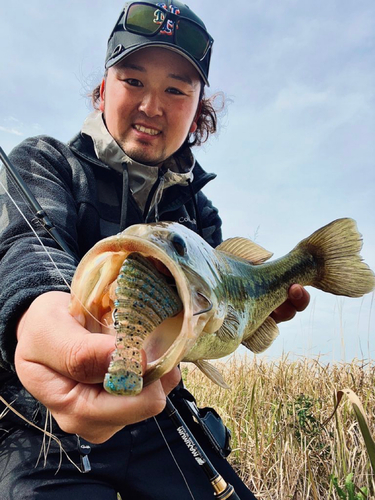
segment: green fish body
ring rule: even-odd
[[[289,287],[294,283],[317,288],[338,295],[359,297],[373,290],[375,285],[374,274],[358,255],[363,244],[353,219],[338,219],[317,231],[301,242],[284,257],[268,262],[272,254],[246,238],[231,238],[214,249],[195,233],[177,223],[158,223],[131,226],[119,235],[102,240],[89,251],[78,267],[72,285],[71,313],[86,326],[98,332],[98,324],[93,324],[90,314],[94,313],[96,320],[102,323],[106,313],[100,304],[107,295],[112,281],[116,282],[120,267],[129,255],[139,255],[154,269],[151,287],[146,295],[147,302],[154,286],[164,289],[163,298],[159,298],[159,306],[167,312],[151,325],[154,330],[143,335],[138,349],[146,352],[148,362],[143,378],[144,385],[150,383],[169,371],[181,361],[192,361],[210,378],[223,387],[228,387],[218,370],[206,360],[224,357],[235,351],[241,343],[255,353],[262,352],[270,346],[280,332],[270,313],[286,300]],[[133,385],[129,388],[116,382],[116,365],[114,384],[105,384],[107,391],[118,394],[135,394],[142,389],[142,376],[139,370],[139,352],[137,376],[141,380],[135,388],[132,371],[126,372]],[[119,299],[112,291],[112,299],[103,301],[110,304],[111,316]],[[126,358],[118,346],[113,354],[116,359]],[[117,294],[127,295],[127,289],[116,286]],[[130,337],[122,339],[119,346],[132,342]],[[130,312],[136,307],[133,302],[127,305]],[[116,329],[116,322],[103,331]],[[133,272],[140,273],[137,264]],[[176,304],[170,309],[170,302]],[[125,366],[132,366],[129,360]]]

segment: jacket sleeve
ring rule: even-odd
[[[211,201],[201,192],[199,192],[197,198],[198,212],[199,210],[200,215],[203,233],[203,238],[214,248],[219,245],[222,241],[222,233],[221,229],[222,223],[221,219],[218,213],[218,209],[214,207]]]
[[[68,291],[79,258],[77,244],[77,208],[72,186],[72,167],[71,162],[75,161],[68,148],[61,143],[50,138],[37,137],[26,140],[12,151],[10,159],[29,188],[71,250],[72,255],[63,252],[40,224],[35,221],[35,216],[22,198],[4,168],[1,172],[1,181],[8,192],[1,191],[0,238],[0,311],[1,315],[0,328],[0,370],[14,371],[14,353],[16,345],[16,325],[22,314],[36,297],[45,292],[53,290]],[[34,234],[29,225],[31,223],[38,236]],[[17,208],[11,200],[10,195],[17,204]]]

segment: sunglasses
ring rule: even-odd
[[[129,5],[125,11],[123,26],[126,31],[136,34],[151,37],[159,34],[172,36],[172,43],[182,48],[197,60],[202,62],[213,43],[213,38],[196,22],[186,17],[178,15],[179,10],[171,6],[171,10],[168,10],[158,4],[153,4],[145,2],[136,2]]]

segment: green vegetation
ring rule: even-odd
[[[340,499],[345,500],[366,500],[368,497],[368,491],[366,487],[359,489],[353,482],[353,473],[349,473],[345,480],[344,490],[339,487],[337,478],[333,476],[331,478],[333,484],[338,495]],[[358,491],[357,493],[355,492],[356,488]]]

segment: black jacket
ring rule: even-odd
[[[14,371],[14,353],[16,345],[16,326],[20,317],[34,299],[42,293],[53,290],[69,291],[61,275],[70,283],[79,260],[97,241],[130,225],[144,222],[143,215],[131,194],[125,177],[96,158],[91,138],[79,133],[68,145],[45,135],[27,139],[12,151],[10,158],[70,249],[74,257],[63,252],[35,219],[27,206],[13,185],[2,170],[2,180],[26,217],[34,225],[40,240],[34,234],[6,193],[1,195],[0,237],[0,374],[1,394],[8,400],[14,400],[21,389],[19,401],[29,415],[36,402],[23,389]],[[196,231],[196,221],[200,221],[200,231],[205,240],[215,247],[221,242],[221,222],[217,210],[201,191],[208,182],[215,178],[215,174],[206,174],[197,162],[194,168],[194,179],[190,186],[172,186],[166,190],[158,207],[159,220],[179,222]],[[47,248],[52,260],[42,248],[42,243]],[[122,205],[126,199],[126,208]]]

